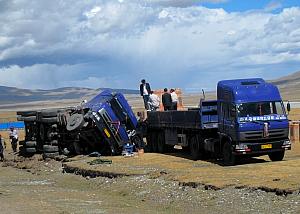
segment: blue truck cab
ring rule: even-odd
[[[80,145],[74,147],[81,147],[83,148],[88,146],[87,150],[96,151],[110,150],[110,154],[121,154],[124,145],[132,142],[134,138],[137,144],[138,139],[136,134],[137,120],[132,110],[123,94],[119,93],[115,93],[109,90],[105,90],[86,103],[77,111],[73,113],[67,121],[67,130],[75,135]]]
[[[288,138],[289,130],[289,123],[281,97],[278,89],[275,85],[266,82],[262,78],[242,79],[220,81],[217,86],[218,112],[218,124],[220,139],[224,161],[233,165],[237,157],[241,155],[258,156],[267,154],[272,161],[278,161],[283,159],[286,150],[291,150],[291,144]]]

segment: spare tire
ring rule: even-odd
[[[26,117],[31,116],[36,116],[37,111],[17,111],[16,114],[19,115]]]
[[[30,147],[29,148],[25,148],[26,153],[36,153],[36,148]]]
[[[43,117],[45,118],[41,118],[41,122],[46,123],[57,123],[58,122],[58,118],[56,117]]]
[[[41,116],[44,117],[57,117],[58,111],[58,109],[51,109],[53,110],[50,109],[48,110],[42,110],[41,112]]]
[[[58,156],[59,156],[59,152],[54,152],[52,153],[43,153],[43,157],[44,159],[49,158],[53,159]]]
[[[36,121],[36,116],[25,116],[27,117],[23,116],[18,116],[17,119],[18,121],[31,122]]]
[[[44,153],[49,153],[58,152],[59,150],[58,146],[47,145],[43,145],[43,149]]]
[[[25,147],[36,147],[37,144],[36,141],[26,141],[25,143]]]
[[[85,123],[84,118],[82,114],[74,114],[70,116],[67,121],[67,127],[66,127],[68,131],[74,131],[74,130],[82,128]]]

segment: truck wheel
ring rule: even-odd
[[[46,116],[45,118],[41,118],[41,122],[46,123],[57,123],[58,122],[58,118],[56,117],[49,117],[47,118]]]
[[[58,152],[59,150],[58,146],[47,145],[43,145],[43,149],[44,153],[49,153]]]
[[[54,152],[52,153],[43,153],[43,157],[44,159],[48,158],[53,159],[58,156],[59,156],[59,152]]]
[[[66,127],[68,131],[74,131],[74,130],[82,128],[84,124],[85,123],[84,118],[82,114],[73,114],[67,121],[67,127]]]
[[[27,117],[22,116],[18,116],[17,119],[18,121],[31,122],[36,121],[36,116],[25,116]]]
[[[41,113],[42,117],[57,117],[58,112],[57,111],[59,110],[56,109],[54,110],[42,110]]]
[[[282,161],[284,157],[285,153],[285,151],[278,151],[280,152],[275,152],[268,154],[269,157],[271,161]]]
[[[166,145],[165,144],[164,133],[162,132],[158,134],[157,138],[157,142],[158,146],[157,144],[157,149],[159,153],[164,153],[166,149],[165,150]]]
[[[25,152],[28,153],[36,153],[36,148],[25,148]]]
[[[37,144],[36,141],[26,141],[25,143],[25,147],[36,147]]]
[[[36,113],[38,112],[34,111],[17,111],[16,114],[19,115],[26,117],[31,116],[36,116]]]
[[[58,140],[52,140],[50,143],[50,145],[55,146],[59,145],[58,144]]]
[[[193,161],[194,159],[195,161],[199,159],[200,157],[200,147],[199,143],[197,139],[197,137],[192,137],[190,143],[189,147],[190,149],[190,153]]]
[[[232,154],[232,147],[230,143],[229,142],[225,142],[225,144],[223,146],[223,157],[224,165],[229,166],[235,165],[236,161],[236,158],[234,154]]]

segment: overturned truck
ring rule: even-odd
[[[88,102],[83,102],[80,106],[54,109],[45,109],[34,111],[21,111],[17,112],[17,120],[24,121],[25,127],[25,140],[20,142],[20,152],[24,155],[31,155],[37,153],[43,153],[43,158],[53,158],[61,154],[67,155],[86,154],[96,151],[102,154],[109,154],[116,155],[121,154],[124,144],[129,143],[134,143],[137,147],[141,147],[141,139],[136,131],[137,124],[137,120],[132,110],[124,96],[120,93],[115,93],[107,89],[96,96]]]

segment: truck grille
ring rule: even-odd
[[[118,130],[117,130],[113,124],[113,122],[111,118],[105,110],[106,109],[102,109],[98,111],[100,112],[99,113],[104,122],[106,126],[109,130],[112,135],[119,144],[121,143],[121,137]]]
[[[240,140],[243,141],[259,140],[264,139],[280,139],[287,138],[288,136],[288,129],[276,129],[272,130],[269,130],[269,136],[265,138],[263,136],[263,130],[261,131],[257,131],[241,132],[240,135]]]

